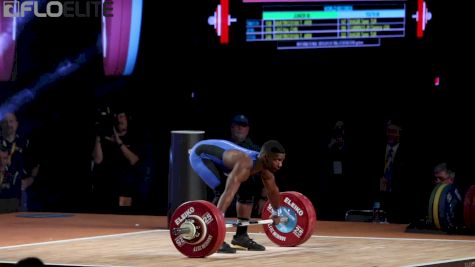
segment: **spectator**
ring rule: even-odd
[[[19,124],[16,115],[13,113],[5,113],[1,122],[0,145],[8,154],[8,169],[13,173],[18,173],[17,178],[21,185],[20,187],[14,187],[20,190],[17,194],[21,203],[21,210],[26,211],[28,208],[28,197],[29,188],[33,183],[39,171],[39,165],[31,155],[29,148],[29,140],[19,135],[17,131]]]
[[[409,181],[408,157],[401,142],[400,143],[402,128],[399,123],[392,121],[388,121],[386,128],[386,141],[383,174],[380,179],[379,188],[381,204],[381,208],[387,212],[387,218],[389,222],[406,223],[411,220],[412,207],[408,207],[411,205],[407,199],[409,195],[413,194],[411,186],[415,186]]]
[[[454,182],[455,176],[455,172],[449,169],[448,168],[446,163],[442,163],[437,165],[436,165],[434,169],[434,175],[436,179],[435,181],[437,184],[440,183],[453,184]]]
[[[383,175],[380,180],[380,192],[393,192],[393,177],[395,173],[395,162],[397,163],[398,150],[400,145],[400,137],[401,127],[394,123],[390,122],[389,121],[386,131],[387,142],[386,146],[384,171]]]
[[[238,115],[234,116],[231,122],[231,141],[236,144],[245,148],[253,150],[258,150],[260,149],[258,145],[255,145],[248,135],[249,135],[250,127],[248,118],[244,115],[240,114],[242,115]]]
[[[337,121],[332,129],[332,133],[328,147],[326,158],[325,176],[324,178],[328,182],[324,182],[320,192],[323,196],[322,202],[327,205],[322,205],[322,210],[323,218],[330,220],[344,220],[346,211],[351,208],[348,205],[352,204],[350,194],[354,187],[351,186],[352,179],[350,179],[350,158],[347,144],[345,138],[345,131],[343,121]],[[335,195],[339,195],[339,197],[335,199]]]
[[[43,261],[38,258],[34,257],[29,257],[19,260],[15,266],[22,267],[39,267],[46,266],[43,262]]]

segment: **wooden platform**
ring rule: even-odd
[[[228,266],[346,266],[395,266],[418,265],[442,261],[452,261],[470,258],[475,258],[475,236],[462,236],[404,233],[405,225],[381,224],[346,222],[331,222],[319,221],[312,237],[303,245],[291,248],[279,247],[270,242],[265,235],[260,232],[261,226],[253,227],[252,237],[267,247],[267,251],[261,252],[240,251],[236,254],[215,254],[203,259],[191,259],[184,256],[175,249],[169,238],[169,233],[166,229],[166,217],[84,214],[71,214],[67,217],[49,218],[26,218],[17,216],[27,216],[36,214],[13,213],[0,215],[0,227],[2,234],[0,241],[0,263],[15,263],[21,258],[33,256],[38,257],[49,265],[90,266],[215,266],[223,267]],[[230,241],[233,233],[228,233],[226,240]]]

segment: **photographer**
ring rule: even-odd
[[[98,123],[98,127],[96,139],[92,155],[94,164],[94,172],[96,180],[93,190],[97,201],[96,206],[100,207],[102,212],[107,211],[125,213],[129,213],[133,203],[133,197],[136,193],[139,156],[137,141],[129,132],[129,118],[125,111],[119,111],[114,114],[108,112],[100,116]]]

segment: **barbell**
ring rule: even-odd
[[[194,217],[190,220],[186,220],[180,227],[171,229],[171,230],[175,236],[182,235],[185,239],[189,239],[191,237],[196,235],[197,231],[201,225],[197,225],[193,221],[200,218],[194,218]],[[259,220],[241,221],[229,223],[225,223],[225,228],[238,227],[255,225],[260,224],[272,224],[276,221],[273,219],[269,219],[265,220]],[[287,217],[279,216],[279,223],[287,223],[290,219]]]
[[[302,194],[294,191],[281,192],[280,197],[281,206],[279,208],[278,213],[280,221],[278,224],[274,224],[274,219],[270,219],[272,212],[272,207],[269,201],[265,202],[262,214],[262,220],[253,220],[245,222],[239,221],[226,224],[223,214],[214,204],[203,200],[189,201],[182,204],[177,208],[170,218],[170,222],[169,227],[171,240],[175,247],[184,255],[190,257],[206,257],[216,252],[223,243],[226,232],[226,228],[242,226],[263,225],[264,231],[268,238],[274,243],[280,246],[297,246],[307,241],[312,234],[316,223],[316,215],[315,210],[310,200]]]

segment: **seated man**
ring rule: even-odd
[[[434,167],[434,175],[436,179],[435,181],[438,185],[438,183],[453,184],[454,182],[455,176],[455,172],[449,169],[448,168],[446,163],[441,163]]]
[[[203,140],[194,145],[190,153],[190,164],[195,171],[209,187],[216,190],[221,184],[225,185],[222,193],[218,201],[217,206],[224,214],[233,200],[235,195],[243,193],[240,186],[245,181],[252,175],[259,173],[264,186],[268,193],[268,197],[273,209],[272,217],[277,218],[277,211],[280,205],[280,193],[275,181],[274,173],[280,169],[285,158],[285,151],[283,147],[279,142],[272,140],[265,143],[260,152],[246,149],[224,140]],[[231,243],[252,250],[265,250],[265,247],[252,240],[247,234],[240,236],[235,235]],[[229,253],[234,253],[237,251],[225,242],[218,252]],[[219,170],[229,173],[225,181],[221,180],[221,176]],[[239,218],[242,218],[242,214],[237,214]]]

